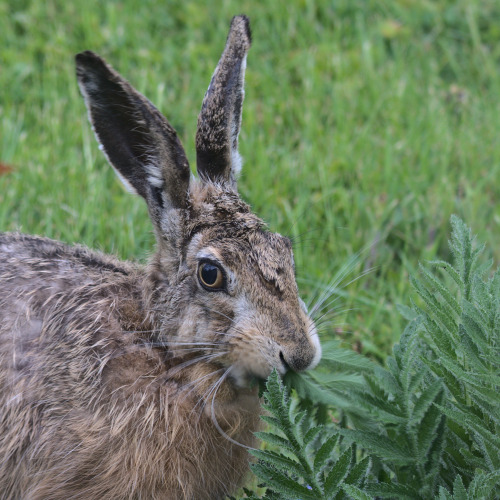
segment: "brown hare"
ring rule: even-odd
[[[315,366],[322,355],[315,327],[298,295],[290,240],[268,230],[239,197],[236,182],[241,163],[237,148],[243,98],[246,57],[251,42],[248,18],[239,15],[232,20],[225,48],[202,103],[196,138],[198,180],[191,176],[186,155],[174,129],[155,107],[97,55],[89,51],[76,55],[77,77],[99,145],[125,185],[145,199],[158,241],[156,250],[146,267],[81,247],[15,233],[0,234],[0,498],[12,499],[217,499],[235,491],[248,471],[248,447],[255,445],[253,434],[259,424],[259,402],[253,379],[267,377],[272,369],[301,371]]]

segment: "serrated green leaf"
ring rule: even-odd
[[[405,355],[403,362],[408,360],[411,355],[411,345],[417,338],[416,334],[422,324],[423,318],[422,314],[418,314],[415,318],[408,323],[403,332],[401,336],[399,341],[399,345],[402,351]],[[413,305],[413,309],[417,312],[417,308]]]
[[[462,479],[460,475],[457,475],[454,481],[453,486],[453,499],[456,500],[467,500],[468,496],[465,488],[463,484]]]
[[[334,434],[327,439],[319,449],[316,453],[314,460],[314,471],[320,471],[327,461],[329,459],[333,459],[332,453],[334,449],[337,444],[339,436],[338,434]]]
[[[475,475],[468,488],[468,495],[471,500],[475,499],[486,498],[494,491],[498,491],[500,488],[500,470],[487,474],[480,472]]]
[[[342,488],[347,495],[354,500],[373,500],[373,497],[371,496],[361,489],[355,486],[347,484],[342,484]]]
[[[439,356],[447,358],[454,360],[456,357],[454,346],[449,336],[443,332],[436,322],[429,316],[425,316],[423,323],[425,329],[429,334],[434,344],[437,348]]]
[[[440,415],[440,419],[437,427],[435,431],[435,437],[430,433],[427,439],[427,443],[423,441],[422,436],[419,436],[420,450],[420,460],[425,461],[425,469],[427,480],[432,482],[434,486],[440,471],[441,464],[447,438],[446,418],[442,415]],[[428,449],[427,455],[424,455],[424,450]]]
[[[353,400],[357,402],[360,407],[363,408],[372,415],[387,422],[398,424],[406,424],[407,419],[402,410],[397,405],[390,402],[387,398],[383,399],[374,397],[368,394],[359,394],[353,393],[351,396]]]
[[[402,500],[406,499],[410,500],[414,500],[419,497],[418,492],[411,488],[407,486],[395,483],[371,483],[365,486],[364,491],[371,495],[378,497],[385,498],[397,498],[398,500]]]
[[[495,398],[498,399],[498,395],[497,391],[480,388],[476,388],[476,391],[469,391],[469,395],[473,402],[480,408],[484,415],[487,415],[488,418],[498,426],[500,426],[500,414],[499,401],[495,401]]]
[[[271,426],[275,428],[279,429],[280,425],[280,420],[273,416],[269,415],[261,415],[261,419],[267,423]],[[264,408],[266,409],[267,408],[263,405]]]
[[[294,498],[308,500],[317,500],[319,492],[315,492],[298,483],[282,472],[278,470],[274,470],[259,463],[249,465],[256,476],[268,485],[282,494],[287,498]]]
[[[458,316],[460,316],[462,311],[460,306],[458,302],[453,295],[449,292],[447,288],[440,283],[432,273],[431,273],[423,266],[419,263],[419,270],[421,274],[421,278],[424,282],[427,289],[433,289],[434,293],[439,293],[446,303],[443,306],[447,305],[451,312],[452,311]],[[454,318],[449,314],[451,319]]]
[[[381,387],[385,390],[387,394],[391,394],[395,396],[402,396],[402,389],[397,377],[399,375],[399,371],[397,367],[393,366],[393,373],[391,373],[387,370],[381,367],[377,367],[374,372],[375,379],[379,385]],[[388,365],[391,365],[395,360],[390,356],[387,360]]]
[[[456,284],[462,287],[463,285],[459,272],[449,263],[445,261],[439,260],[434,260],[427,263],[433,266],[438,267],[451,277]]]
[[[366,371],[371,372],[377,365],[365,357],[350,349],[340,347],[340,343],[337,341],[328,341],[322,344],[322,363],[331,368],[335,368],[339,367],[351,370],[355,372],[359,372]]]
[[[476,440],[478,447],[481,451],[487,465],[487,469],[491,472],[495,471],[500,470],[500,450],[492,444],[486,440],[477,435]]]
[[[442,389],[443,385],[442,381],[439,379],[425,389],[416,402],[411,413],[411,425],[419,424],[423,418],[425,414],[436,398]]]
[[[370,432],[358,430],[340,429],[339,432],[344,436],[350,439],[366,449],[368,449],[381,458],[385,460],[390,460],[397,464],[404,465],[409,465],[415,462],[416,457],[412,456],[408,448],[397,443],[387,437],[376,435]]]
[[[459,327],[459,337],[460,343],[458,346],[463,353],[468,365],[472,367],[474,370],[485,371],[488,369],[480,358],[481,354],[477,346],[467,332],[464,326],[461,324]]]
[[[471,310],[472,306],[467,305],[466,308],[467,314],[462,315],[461,321],[465,330],[470,337],[473,341],[483,353],[488,353],[490,346],[488,342],[487,328],[483,327],[482,322],[477,321],[470,313],[472,312]]]
[[[340,488],[344,479],[349,471],[352,455],[352,448],[347,448],[334,465],[331,470],[326,477],[324,484],[324,488],[326,497],[329,498],[333,497]]]
[[[439,500],[453,500],[453,496],[442,486],[440,486],[439,491]]]
[[[282,470],[282,472],[290,472],[300,477],[304,477],[306,472],[300,463],[280,453],[275,452],[271,450],[250,450],[250,453],[261,461],[261,463],[269,463],[278,469]]]
[[[304,445],[303,440],[303,433],[302,429],[305,424],[308,415],[306,411],[301,411],[293,414],[291,410],[289,413],[289,417],[295,431],[293,433],[301,449]]]
[[[410,378],[409,379],[409,383],[407,387],[407,391],[410,395],[416,392],[422,381],[427,372],[426,368],[422,367],[422,369],[418,370],[416,373],[412,374]]]
[[[489,442],[489,443],[497,448],[500,454],[500,438],[491,432],[479,418],[470,412],[467,413],[456,407],[446,407],[439,405],[436,406],[448,417],[456,421],[460,425],[464,426],[472,431],[476,432]]]
[[[362,484],[367,475],[371,465],[371,460],[369,456],[365,456],[362,460],[353,466],[344,481],[348,484],[358,486]]]
[[[294,451],[294,447],[292,445],[287,439],[270,432],[255,432],[256,437],[263,441],[288,450],[292,452]]]
[[[402,367],[399,377],[403,390],[410,394],[415,391],[414,387],[418,385],[419,381],[415,381],[414,379],[422,378],[428,371],[422,364],[418,355],[422,350],[422,348],[419,344],[420,340],[416,328],[413,331],[413,337],[409,339],[405,343],[405,350],[400,363]],[[422,317],[419,317],[417,322],[422,323]],[[404,330],[408,332],[408,327]]]
[[[464,391],[463,386],[460,381],[443,366],[441,365],[443,357],[438,361],[434,361],[426,359],[425,357],[421,357],[422,362],[434,372],[437,377],[441,378],[444,382],[447,388],[451,393],[456,400],[462,401],[464,398]]]
[[[473,469],[477,469],[486,470],[487,466],[486,462],[483,457],[479,457],[472,453],[469,449],[461,448],[459,453],[464,457],[467,467]]]
[[[304,443],[306,446],[310,444],[323,429],[323,427],[321,426],[316,426],[311,428],[310,428],[304,437]]]
[[[317,403],[323,404],[334,407],[344,409],[355,410],[352,406],[353,404],[347,394],[336,390],[332,387],[322,387],[319,383],[312,379],[310,373],[299,374],[297,373],[289,372],[286,377],[290,383],[291,386],[296,390],[299,397],[303,400],[308,400]]]
[[[359,374],[339,372],[333,372],[323,373],[316,371],[312,371],[309,375],[317,383],[324,387],[329,386],[333,386],[339,389],[349,390],[353,387],[361,388],[363,385],[363,377]]]
[[[417,444],[419,456],[423,461],[434,439],[437,437],[436,432],[441,421],[442,416],[438,408],[432,404],[426,408],[427,409],[417,429]]]
[[[403,318],[410,322],[418,317],[418,313],[413,309],[403,304],[396,304],[396,308]]]
[[[456,322],[452,315],[450,314],[436,298],[422,283],[422,282],[412,277],[410,281],[412,285],[425,303],[430,311],[432,319],[441,325],[441,327],[447,331],[449,335],[453,335],[453,333],[456,329]]]

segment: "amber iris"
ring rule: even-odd
[[[200,264],[198,271],[198,277],[202,285],[207,288],[215,290],[216,289],[222,289],[224,282],[224,277],[222,272],[220,268],[210,263],[205,262]]]

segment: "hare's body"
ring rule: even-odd
[[[238,196],[235,179],[241,162],[237,151],[246,55],[250,42],[248,20],[242,16],[233,19],[225,49],[202,104],[196,140],[199,180],[191,179],[187,159],[173,128],[159,112],[98,56],[88,51],[77,56],[77,75],[94,129],[105,154],[124,182],[146,200],[157,238],[157,249],[146,267],[121,261],[85,248],[18,234],[0,234],[0,498],[53,499],[217,499],[237,489],[249,467],[246,446],[252,446],[259,419],[259,401],[250,380],[267,376],[273,368],[302,370],[315,366],[321,354],[315,327],[297,293],[290,240],[265,230],[262,223]]]
[[[70,247],[45,239],[15,235],[0,235],[0,281],[8,290],[2,289],[0,304],[3,319],[0,325],[0,399],[1,417],[0,498],[81,499],[116,498],[218,498],[238,484],[247,468],[246,450],[221,437],[211,419],[211,398],[200,402],[211,383],[210,377],[197,384],[189,384],[205,375],[208,364],[196,365],[167,378],[165,373],[179,360],[171,359],[165,349],[150,347],[151,333],[157,326],[150,310],[145,269],[78,247]],[[216,419],[222,428],[236,440],[248,445],[252,443],[251,432],[256,428],[258,401],[248,390],[235,392],[228,385],[218,392]]]

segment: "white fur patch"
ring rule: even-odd
[[[237,148],[232,147],[231,154],[231,167],[232,173],[235,179],[238,179],[240,175],[243,163],[242,158]],[[231,139],[232,145],[236,145],[238,141],[238,137],[241,125],[241,120],[242,118],[240,109],[240,112],[238,122],[235,122],[234,117],[231,124]],[[247,56],[245,55],[241,62],[240,71],[241,93],[241,102],[243,103],[244,98],[245,94],[244,87],[244,79],[245,75],[246,65]]]
[[[161,170],[155,164],[149,163],[144,165],[144,168],[148,174],[147,181],[152,185],[158,188],[162,188],[164,184],[164,181]]]
[[[315,326],[313,324],[313,327],[308,333],[311,341],[315,349],[315,354],[312,361],[306,369],[312,369],[316,367],[321,360],[322,352],[321,346],[318,334]]]
[[[310,337],[311,342],[315,349],[315,354],[311,363],[307,369],[312,369],[316,367],[321,359],[322,351],[318,334],[316,328],[312,322],[312,329],[308,331],[309,339]],[[308,315],[308,310],[307,306],[299,296],[299,303],[304,312]]]
[[[241,156],[237,150],[232,150],[231,153],[231,168],[235,179],[238,179],[240,175],[243,161]]]
[[[138,194],[136,190],[132,185],[119,171],[110,161],[104,149],[103,148],[103,152],[108,162],[113,168],[117,176],[124,186],[129,193],[134,194]]]

